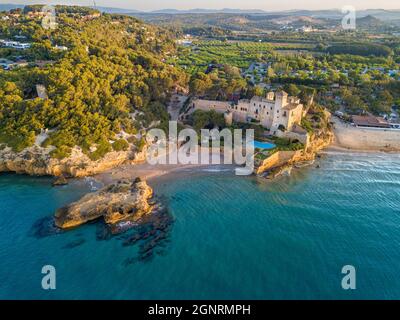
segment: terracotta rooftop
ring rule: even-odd
[[[382,118],[369,115],[365,116],[352,116],[353,123],[357,126],[370,127],[386,128],[390,128],[390,126],[388,122]]]

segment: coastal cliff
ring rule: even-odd
[[[88,194],[78,201],[58,210],[55,215],[55,222],[57,227],[64,229],[76,227],[91,221],[103,218],[105,222],[110,225],[114,225],[118,223],[127,221],[132,222],[138,221],[142,217],[151,213],[153,208],[149,201],[153,195],[153,190],[146,182],[136,179],[135,181],[123,180],[119,181],[104,188],[97,192]]]
[[[324,119],[322,128],[308,134],[309,136],[307,142],[302,150],[290,151],[276,151],[264,160],[259,162],[255,167],[254,173],[258,175],[262,175],[268,178],[274,178],[286,170],[294,165],[301,163],[313,161],[315,159],[318,152],[327,147],[334,141],[334,134],[329,123],[330,119],[330,114],[327,112]]]
[[[50,156],[51,148],[45,148],[34,146],[19,152],[14,152],[11,148],[7,147],[0,148],[0,172],[12,172],[31,175],[40,176],[48,175],[52,176],[81,177],[94,175],[116,167],[127,162],[136,163],[145,161],[146,155],[146,149],[140,152],[136,151],[133,146],[126,151],[115,152],[115,151],[107,153],[104,157],[96,161],[91,160],[88,156],[84,154],[80,148],[74,148],[71,155],[64,159],[57,159]]]

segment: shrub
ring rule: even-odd
[[[35,136],[34,132],[27,132],[29,133],[25,133],[24,132],[25,136],[4,135],[0,135],[0,143],[4,143],[8,145],[10,147],[16,152],[20,152],[24,150],[26,148],[30,147],[34,144],[35,140]]]
[[[111,151],[112,149],[111,144],[106,141],[101,141],[97,146],[97,147],[96,151],[89,153],[89,157],[92,161],[96,161],[104,157],[107,153]]]
[[[307,119],[303,118],[301,122],[301,126],[305,129],[306,129],[308,133],[313,133],[314,130],[313,129],[312,123]]]
[[[146,144],[146,140],[145,137],[140,138],[142,139],[136,141],[135,144],[135,146],[139,152],[143,151],[143,147],[144,148]]]
[[[129,146],[128,142],[124,139],[120,139],[116,141],[115,141],[112,145],[113,150],[118,152],[120,151],[124,151],[128,150]]]
[[[57,159],[61,160],[68,157],[69,156],[71,152],[71,148],[66,146],[61,146],[57,148],[50,152],[50,156]]]

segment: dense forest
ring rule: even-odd
[[[91,16],[95,11],[84,8],[57,6],[57,19],[58,27],[54,30],[45,30],[41,25],[41,19],[27,15],[27,9],[18,17],[11,19],[0,19],[0,39],[12,39],[17,36],[32,44],[31,48],[16,52],[11,49],[1,48],[0,53],[2,58],[14,59],[18,53],[31,62],[46,60],[52,62],[40,67],[33,64],[26,68],[18,68],[11,71],[0,70],[0,143],[5,143],[18,151],[34,144],[35,137],[43,129],[49,129],[50,136],[42,146],[56,146],[51,155],[61,158],[67,156],[75,145],[80,146],[92,159],[97,159],[114,148],[124,148],[125,142],[110,144],[121,131],[132,134],[145,127],[155,120],[168,119],[165,106],[171,92],[178,85],[185,86],[188,80],[186,74],[164,62],[176,51],[175,43],[171,34],[162,29],[147,25],[132,17],[102,14],[95,18]],[[39,99],[36,94],[36,87],[39,83],[47,89],[48,99]],[[54,46],[65,46],[68,50],[59,51]],[[98,146],[95,152],[90,151],[92,145]]]
[[[367,43],[355,43],[353,44],[339,44],[333,45],[327,48],[327,52],[331,54],[350,54],[364,56],[382,56],[387,57],[394,53],[390,48],[384,45]]]

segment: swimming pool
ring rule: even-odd
[[[258,149],[272,149],[276,147],[276,145],[275,144],[266,142],[254,141],[254,147]]]

